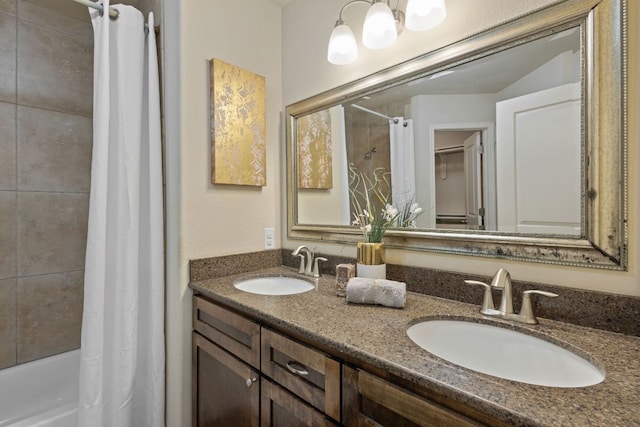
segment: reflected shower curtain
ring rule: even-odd
[[[415,177],[414,154],[414,142],[413,123],[412,119],[405,119],[401,117],[397,117],[397,123],[391,120],[389,121],[390,131],[390,150],[391,172],[392,196],[393,205],[399,209],[404,208],[407,203],[412,203],[415,199]]]
[[[339,194],[337,198],[341,201],[340,214],[341,220],[340,225],[351,225],[351,207],[349,195],[349,182],[348,165],[346,143],[346,134],[344,108],[341,104],[331,108],[332,126],[337,126],[337,132],[332,133],[338,135],[336,148],[334,139],[334,166],[336,170]]]
[[[79,394],[79,426],[162,426],[164,422],[164,299],[163,216],[158,68],[154,31],[145,34],[143,14],[133,7],[118,5],[119,17],[115,20],[102,18],[96,11],[90,10],[94,31],[94,132],[89,219],[86,255]],[[153,15],[150,13],[148,26],[153,29]],[[103,2],[105,9],[109,7],[109,0]]]

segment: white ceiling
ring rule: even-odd
[[[408,98],[417,94],[425,94],[436,95],[497,93],[525,76],[563,52],[572,51],[576,52],[580,45],[580,33],[576,27],[560,33],[542,38],[492,55],[488,57],[476,60],[453,68],[455,72],[435,78],[424,77],[405,84],[386,89],[378,93],[369,95],[366,99],[360,100],[356,103],[369,108],[374,108],[401,99]]]

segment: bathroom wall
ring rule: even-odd
[[[281,56],[281,9],[276,3],[266,0],[189,0],[180,2],[165,2],[165,93],[167,145],[166,168],[167,190],[167,321],[166,325],[167,347],[167,426],[185,426],[191,423],[190,405],[191,351],[191,294],[188,288],[188,260],[262,250],[264,246],[264,227],[276,227],[276,247],[280,247],[280,210],[282,169],[281,120],[282,103]],[[216,58],[264,76],[266,80],[267,116],[267,183],[265,187],[252,187],[211,185],[211,154],[209,94],[210,90],[209,61]]]
[[[26,1],[4,0],[0,2],[0,343],[0,368],[14,365],[79,347],[83,291],[83,275],[92,139],[92,63],[93,45],[91,24],[40,7]]]
[[[341,7],[346,3],[342,0],[329,0],[320,2],[312,0],[296,0],[283,8],[283,99],[285,106],[451,43],[500,23],[557,1],[553,0],[531,0],[514,2],[510,0],[447,0],[448,15],[443,24],[428,32],[416,33],[405,30],[392,47],[377,51],[360,48],[360,58],[355,63],[345,66],[332,65],[326,61],[327,42]],[[638,1],[629,1],[629,97],[629,270],[625,272],[558,266],[502,260],[398,250],[388,250],[387,255],[390,263],[493,276],[498,267],[507,267],[514,279],[630,295],[640,295],[640,208],[638,202],[640,198],[640,152],[637,147],[639,138],[638,117],[640,98],[637,93],[638,77]],[[342,18],[351,24],[355,34],[360,34],[366,7],[356,5],[347,9]],[[313,242],[320,252],[355,257],[355,247]],[[302,242],[286,240],[284,232],[282,247],[293,248]],[[286,200],[282,200],[281,211],[285,212]]]

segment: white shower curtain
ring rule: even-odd
[[[337,132],[333,133],[338,135],[337,142],[334,138],[334,167],[336,168],[338,193],[338,198],[340,201],[340,209],[341,225],[351,225],[351,207],[349,195],[349,173],[346,144],[346,133],[344,107],[341,104],[331,108],[332,116],[332,126],[337,127]]]
[[[143,14],[131,6],[116,5],[120,17],[114,20],[102,17],[94,10],[90,10],[94,29],[94,132],[88,233],[87,240],[79,390],[79,426],[99,427],[164,426],[164,274],[162,176],[158,70],[153,15],[149,16],[148,26],[151,30],[145,35]],[[103,5],[108,9],[110,1],[104,0]]]
[[[401,117],[396,117],[397,123],[392,120],[389,121],[390,129],[390,148],[392,199],[394,206],[399,209],[404,208],[407,203],[411,203],[415,201],[415,177],[414,154],[414,142],[413,123],[412,119],[405,119]]]

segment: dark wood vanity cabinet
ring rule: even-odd
[[[363,426],[382,426],[405,427],[426,426],[466,427],[483,425],[472,420],[374,375],[365,371],[344,365],[343,370],[343,424],[348,427]]]
[[[260,325],[246,318],[196,296],[193,301],[192,372],[192,426],[260,426]]]
[[[284,335],[261,326],[257,323],[222,307],[196,296],[193,301],[192,426],[338,426],[341,414],[341,364],[318,350],[295,341]]]
[[[481,425],[466,417],[368,372],[347,365],[320,351],[200,297],[195,295],[193,305],[193,390],[192,425],[197,426],[337,426],[431,426],[464,427]]]

